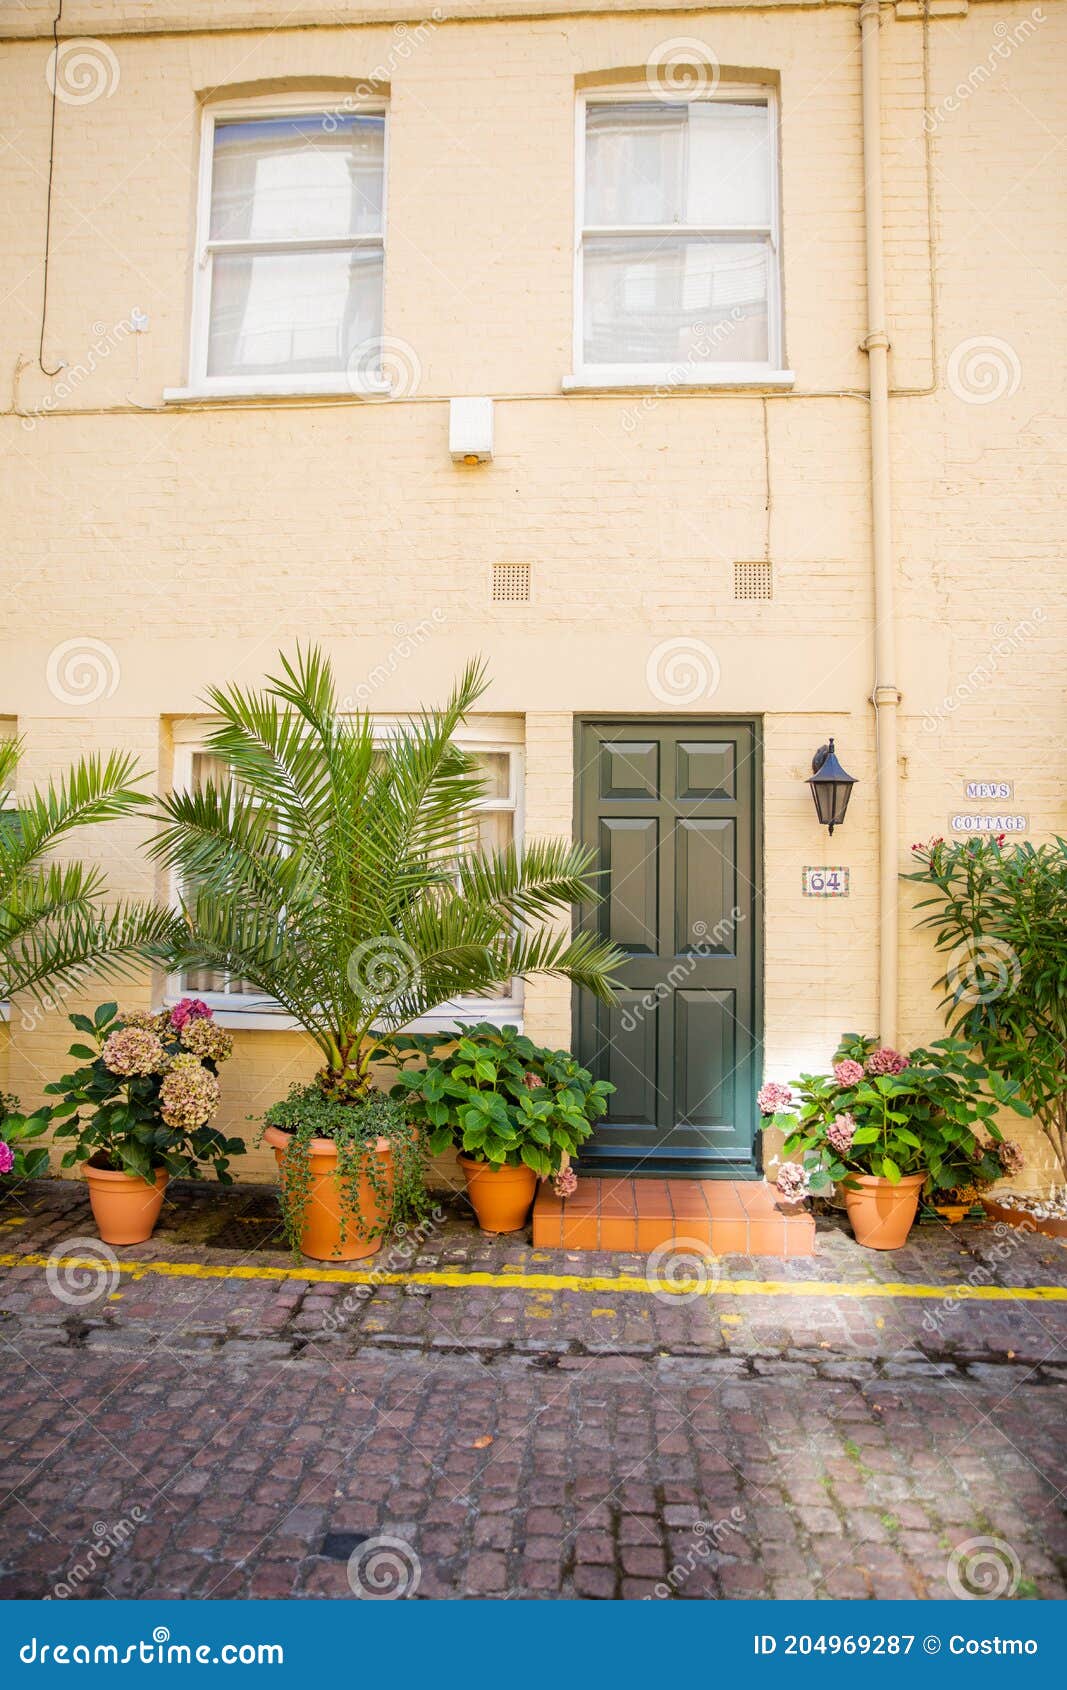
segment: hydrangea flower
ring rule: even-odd
[[[789,1087],[777,1082],[769,1081],[762,1086],[757,1095],[758,1107],[763,1115],[768,1116],[792,1107],[792,1093]]]
[[[779,1195],[790,1201],[797,1201],[807,1196],[810,1185],[810,1176],[807,1170],[795,1163],[788,1163],[781,1166],[777,1175],[776,1186]]]
[[[560,1169],[555,1177],[554,1186],[556,1195],[561,1198],[567,1198],[575,1193],[579,1181],[572,1167],[568,1166]]]
[[[852,1059],[845,1059],[833,1065],[833,1074],[838,1083],[842,1086],[850,1087],[858,1084],[864,1077],[864,1068],[861,1063]]]
[[[230,1034],[206,1017],[194,1017],[186,1022],[180,1033],[180,1041],[183,1047],[202,1059],[208,1059],[218,1062],[225,1060],[232,1054],[233,1042]]]
[[[850,1113],[843,1112],[834,1118],[827,1127],[826,1138],[831,1147],[840,1154],[845,1154],[851,1147],[856,1127],[856,1121]]]
[[[170,1022],[175,1030],[181,1031],[188,1021],[197,1018],[211,1019],[213,1013],[209,1006],[201,1000],[187,997],[182,999],[170,1010]]]
[[[108,1036],[102,1048],[102,1058],[109,1071],[122,1077],[145,1076],[164,1071],[167,1063],[166,1053],[157,1033],[135,1026],[121,1028]]]
[[[908,1058],[890,1047],[879,1047],[868,1056],[865,1066],[866,1074],[874,1076],[899,1074],[908,1066]]]
[[[1022,1172],[1025,1165],[1025,1156],[1020,1146],[1012,1141],[1005,1140],[991,1146],[999,1161],[1003,1173],[1007,1176],[1015,1176]]]
[[[159,1100],[162,1119],[171,1128],[182,1131],[190,1131],[204,1125],[219,1103],[220,1089],[218,1079],[202,1066],[199,1058],[191,1053],[183,1053],[173,1058],[171,1065],[160,1087]]]
[[[14,1164],[14,1154],[10,1146],[5,1142],[0,1139],[0,1174],[8,1174],[12,1171]]]

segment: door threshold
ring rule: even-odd
[[[784,1202],[761,1180],[598,1177],[580,1174],[575,1194],[561,1200],[547,1181],[541,1187],[532,1210],[534,1247],[651,1253],[664,1249],[716,1255],[739,1254],[783,1258],[806,1257],[815,1254],[815,1223],[811,1213]]]

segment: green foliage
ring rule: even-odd
[[[174,1177],[199,1178],[201,1162],[211,1164],[220,1183],[231,1184],[227,1158],[245,1152],[244,1140],[228,1138],[205,1122],[192,1128],[167,1125],[161,1093],[172,1059],[190,1054],[166,1010],[156,1017],[120,1015],[114,1001],[100,1005],[92,1018],[79,1013],[68,1018],[82,1036],[68,1051],[81,1065],[43,1089],[62,1100],[49,1109],[50,1118],[58,1123],[53,1137],[76,1141],[61,1159],[64,1169],[93,1159],[94,1165],[150,1179],[156,1169],[165,1168]],[[163,1061],[154,1072],[124,1076],[113,1071],[104,1059],[103,1050],[110,1035],[132,1027],[153,1031],[162,1045]],[[217,1060],[202,1056],[201,1067],[213,1076],[217,1074]]]
[[[405,1099],[410,1117],[425,1128],[433,1155],[453,1145],[467,1156],[496,1168],[524,1163],[542,1177],[557,1175],[592,1132],[592,1123],[606,1112],[606,1099],[615,1088],[609,1082],[596,1082],[568,1051],[541,1048],[511,1026],[500,1028],[486,1022],[447,1036],[453,1047],[439,1054],[441,1039],[415,1036],[390,1041],[401,1069],[392,1096]]]
[[[58,863],[46,860],[74,829],[127,816],[151,801],[131,785],[137,774],[133,758],[115,753],[105,761],[96,756],[81,760],[63,779],[19,798],[18,825],[0,828],[0,999],[25,990],[50,1007],[56,987],[71,988],[83,983],[89,972],[113,976],[134,973],[146,958],[161,957],[177,933],[173,912],[129,900],[105,907],[106,886],[100,869],[77,862]],[[0,740],[0,808],[9,801],[21,746],[17,740]]]
[[[834,1065],[855,1064],[864,1071],[855,1075],[850,1068],[827,1075],[802,1075],[792,1088],[800,1100],[800,1109],[776,1111],[772,1124],[784,1132],[783,1156],[799,1156],[813,1193],[837,1183],[856,1190],[855,1174],[871,1175],[897,1183],[904,1176],[925,1172],[924,1190],[932,1195],[957,1189],[964,1184],[988,1184],[1004,1172],[999,1150],[1003,1137],[993,1117],[1002,1105],[1025,1117],[1030,1111],[1018,1095],[1019,1087],[974,1061],[965,1042],[949,1039],[913,1049],[906,1058],[880,1048],[877,1040],[846,1033],[834,1055]],[[897,1072],[878,1072],[885,1066],[897,1067]]]
[[[1063,1171],[1067,1175],[1067,842],[1058,838],[1040,845],[986,838],[913,847],[918,870],[904,877],[932,891],[916,905],[928,912],[920,922],[932,930],[938,950],[948,955],[948,965],[937,983],[944,990],[942,1005],[950,1030],[979,1052],[987,1065],[1013,1081],[1043,1128]]]
[[[559,932],[553,918],[592,893],[590,851],[561,840],[534,841],[496,853],[478,849],[475,804],[486,788],[472,758],[453,743],[458,728],[487,685],[481,666],[470,665],[442,709],[425,712],[378,742],[369,712],[341,713],[330,663],[315,649],[300,653],[259,691],[213,689],[208,702],[222,723],[208,738],[208,749],[226,764],[233,778],[163,800],[164,824],[152,848],[187,887],[186,930],[173,955],[173,966],[223,968],[280,1002],[318,1043],[334,1087],[355,1074],[357,1092],[366,1085],[371,1036],[395,1033],[422,1014],[458,996],[483,994],[511,978],[540,973],[559,975],[610,1000],[618,952],[590,935]]]
[[[29,1115],[22,1113],[18,1098],[10,1094],[0,1093],[0,1145],[6,1145],[12,1156],[12,1166],[0,1178],[11,1180],[40,1177],[47,1173],[49,1165],[49,1152],[45,1146],[24,1147],[28,1142],[43,1135],[50,1123],[50,1110],[42,1108]],[[11,1187],[0,1185],[0,1192]]]
[[[428,1210],[424,1181],[425,1147],[419,1132],[410,1125],[404,1108],[381,1090],[369,1089],[348,1102],[328,1094],[320,1080],[307,1085],[294,1085],[286,1098],[271,1106],[263,1122],[292,1135],[284,1154],[279,1196],[286,1238],[297,1254],[311,1188],[310,1146],[313,1138],[331,1139],[337,1150],[336,1180],[340,1190],[340,1232],[342,1244],[349,1238],[349,1223],[354,1221],[359,1240],[381,1236],[393,1226],[420,1219]],[[373,1226],[359,1208],[359,1190],[364,1174],[384,1214],[381,1223]],[[393,1180],[388,1180],[375,1149],[378,1139],[390,1142]]]

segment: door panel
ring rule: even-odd
[[[641,1173],[676,1172],[734,1177],[753,1168],[756,1117],[760,936],[758,797],[760,785],[758,736],[753,722],[649,719],[623,721],[606,719],[579,724],[577,818],[581,838],[597,850],[602,902],[583,911],[582,925],[609,937],[627,953],[619,1004],[610,1008],[576,993],[576,1047],[584,1064],[618,1088],[582,1159],[583,1166]]]

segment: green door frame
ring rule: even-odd
[[[584,841],[583,794],[583,735],[589,725],[624,729],[690,728],[694,731],[744,729],[751,737],[752,885],[747,913],[752,924],[750,991],[752,1014],[749,1078],[745,1100],[751,1131],[750,1156],[743,1161],[733,1157],[721,1160],[678,1157],[666,1161],[637,1154],[642,1165],[623,1169],[615,1159],[594,1156],[583,1159],[587,1171],[623,1172],[631,1177],[663,1177],[666,1172],[681,1177],[756,1179],[762,1175],[762,1136],[756,1098],[762,1072],[765,950],[764,915],[764,876],[763,725],[761,716],[699,716],[663,714],[598,712],[574,717],[574,838]],[[582,995],[577,989],[572,995],[572,1047],[580,1054]],[[592,924],[594,906],[585,906],[575,919],[575,931]]]

